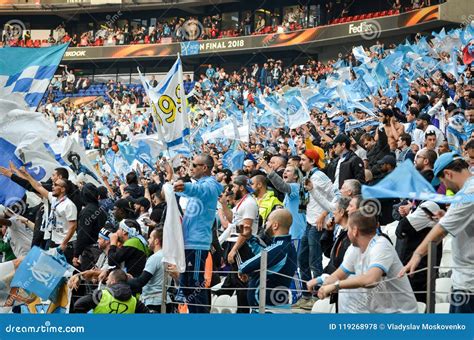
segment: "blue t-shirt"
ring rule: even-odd
[[[306,227],[306,217],[304,213],[299,213],[299,206],[300,202],[299,193],[300,185],[297,183],[290,183],[291,191],[289,194],[286,194],[283,203],[285,208],[289,210],[293,218],[293,222],[290,228],[290,233],[292,240],[299,239],[303,237]]]
[[[143,287],[142,292],[140,299],[145,305],[161,305],[162,299],[163,268],[162,260],[163,258],[162,250],[160,250],[148,258],[145,265],[144,271],[149,273],[153,276],[147,284]]]

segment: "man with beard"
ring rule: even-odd
[[[397,147],[397,137],[404,132],[404,128],[396,119],[392,110],[388,108],[383,108],[380,113],[379,120],[383,125],[385,132],[387,136],[387,140],[391,151],[395,151]]]
[[[433,125],[430,124],[431,120],[431,116],[430,115],[425,113],[426,114],[422,114],[417,118],[416,123],[416,125],[418,129],[422,130],[421,141],[426,144],[426,138],[425,136],[428,131],[435,131],[436,137],[436,147],[439,147],[441,145],[445,138],[443,134],[438,128]],[[420,145],[423,146],[425,145]]]
[[[291,213],[285,209],[280,209],[271,213],[267,220],[265,232],[271,237],[271,244],[262,250],[267,252],[267,267],[266,296],[266,305],[271,306],[289,306],[291,294],[288,290],[290,287],[291,282],[297,268],[296,264],[297,258],[296,251],[292,243],[289,231],[292,221]],[[247,291],[247,296],[250,306],[259,306],[258,288],[260,284],[260,274],[261,252],[239,266],[239,276],[243,282],[248,281],[248,287],[253,289]]]
[[[340,290],[344,290],[343,294],[348,294],[343,298],[344,303],[339,303],[339,313],[416,313],[418,309],[414,293],[406,276],[396,280],[397,275],[403,267],[394,248],[386,237],[377,234],[377,222],[375,216],[369,216],[359,211],[355,211],[349,215],[347,234],[351,243],[344,256],[343,262],[335,272],[325,279],[323,284],[318,291],[318,298],[323,299]],[[315,278],[308,283],[308,288],[312,290],[318,283]],[[371,293],[371,289],[377,289],[377,293]]]
[[[220,201],[222,205],[222,211],[227,221],[232,221],[223,235],[224,240],[227,240],[229,249],[227,257],[227,261],[231,265],[232,271],[227,277],[222,287],[222,293],[233,295],[232,289],[239,288],[245,288],[247,285],[242,281],[238,277],[233,271],[237,271],[239,265],[255,255],[252,250],[254,244],[258,243],[256,237],[258,230],[259,209],[255,198],[252,196],[253,190],[250,184],[250,180],[245,176],[239,175],[234,178],[232,189],[236,204],[231,211],[228,206],[227,197],[223,196]],[[238,306],[248,306],[247,296],[245,290],[238,290],[237,294]],[[237,313],[249,313],[248,308],[238,308]]]

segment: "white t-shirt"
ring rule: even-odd
[[[57,244],[61,244],[66,236],[68,232],[69,228],[69,222],[73,221],[77,221],[77,209],[75,205],[69,198],[65,197],[59,200],[55,197],[54,198],[51,192],[48,195],[48,199],[51,204],[51,209],[50,211],[54,210],[56,220],[56,224],[52,226],[51,237],[52,241]],[[69,242],[76,240],[76,232],[69,241]]]
[[[258,231],[258,227],[259,213],[258,205],[255,199],[252,195],[248,194],[232,209],[233,216],[232,225],[231,223],[232,230],[232,234],[228,241],[233,242],[237,241],[238,235],[235,228],[242,223],[244,219],[253,219],[252,228],[252,235],[257,235]]]
[[[357,276],[367,273],[368,270],[375,267],[380,269],[385,273],[381,281],[375,288],[360,288],[356,290],[341,290],[340,295],[348,295],[338,302],[340,313],[417,313],[417,303],[411,286],[406,275],[401,278],[395,279],[403,266],[394,248],[385,237],[377,235],[373,237],[364,253],[359,248],[352,245],[346,251],[343,262],[340,268],[347,274]]]
[[[451,278],[453,283],[453,288],[474,291],[474,213],[474,202],[468,203],[457,203],[451,205],[444,216],[440,219],[439,224],[449,233],[453,236],[452,241],[453,270]],[[465,183],[461,190],[456,194],[474,194],[474,176],[471,176]]]

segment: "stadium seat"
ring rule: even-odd
[[[423,314],[426,312],[426,304],[422,302],[417,302],[418,308],[418,313]]]
[[[361,20],[360,19],[360,15],[356,15],[353,17],[353,21]]]
[[[435,313],[438,314],[445,314],[449,313],[450,304],[448,303],[436,303],[435,306]]]
[[[449,297],[452,286],[452,282],[451,278],[437,278],[435,282],[435,289],[436,303],[442,303],[447,302],[449,301]]]
[[[313,306],[311,312],[313,314],[318,314],[335,313],[335,304],[330,304],[330,300],[331,299],[327,298],[322,300],[317,300]]]

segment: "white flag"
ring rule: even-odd
[[[178,58],[166,76],[156,87],[152,87],[145,77],[139,72],[142,83],[149,98],[156,127],[158,133],[166,144],[168,149],[174,149],[182,147],[185,141],[185,137],[190,134],[188,116],[186,109],[186,100],[183,83],[182,66],[181,60],[178,55]]]
[[[172,185],[166,182],[163,186],[165,197],[167,203],[166,214],[163,231],[163,245],[162,249],[163,253],[163,262],[175,265],[177,266],[178,272],[183,273],[186,267],[184,246],[184,242],[181,219],[177,201]]]

